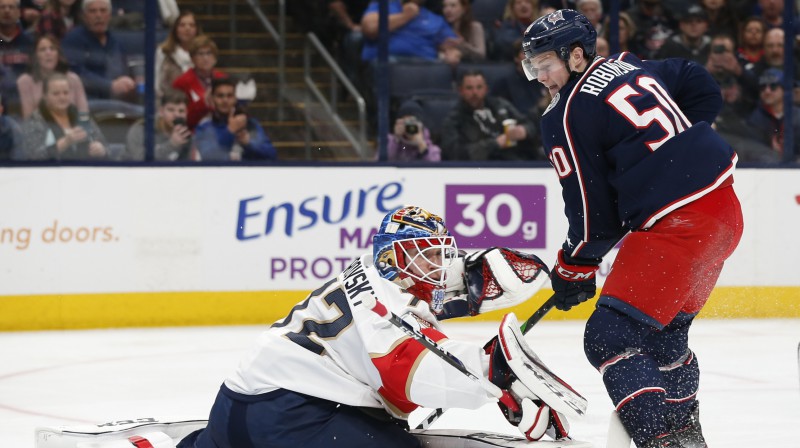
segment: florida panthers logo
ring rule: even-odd
[[[553,24],[557,24],[560,21],[566,20],[564,18],[561,10],[559,10],[548,15],[547,21]]]

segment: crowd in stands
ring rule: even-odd
[[[520,39],[527,26],[537,18],[561,8],[577,9],[588,18],[598,31],[598,55],[610,57],[609,0],[389,0],[389,64],[418,65],[420,74],[413,77],[408,70],[398,71],[406,81],[389,83],[394,87],[404,83],[419,86],[414,92],[399,88],[391,94],[394,127],[389,138],[389,160],[535,160],[544,158],[537,130],[538,120],[551,98],[536,82],[528,82],[518,68],[521,58]],[[619,0],[618,35],[615,40],[619,51],[629,51],[644,59],[686,58],[706,67],[720,85],[726,104],[715,126],[735,145],[742,162],[777,162],[783,160],[783,76],[797,77],[798,69],[793,74],[783,73],[783,0]],[[378,2],[328,0],[328,21],[307,22],[305,31],[336,37],[330,47],[368,98],[372,93],[377,42]],[[407,111],[414,110],[419,123],[419,134],[402,133]],[[450,86],[439,85],[441,64],[453,67]],[[793,126],[794,136],[793,161],[800,157],[800,125]],[[296,10],[306,12],[318,1],[295,1]],[[794,88],[795,105],[800,105],[800,88]],[[517,122],[516,126],[502,126],[509,118]],[[360,62],[360,70],[350,68]]]
[[[392,82],[389,160],[422,161],[544,160],[538,128],[539,118],[550,102],[549,93],[536,82],[528,82],[520,67],[522,33],[537,18],[561,8],[578,9],[598,30],[598,56],[611,56],[610,42],[644,59],[683,57],[706,67],[720,85],[725,104],[715,126],[737,149],[741,161],[775,163],[784,160],[783,150],[791,151],[795,161],[800,153],[800,70],[784,73],[784,36],[783,17],[784,0],[619,0],[618,35],[611,39],[608,13],[612,0],[389,0],[389,65],[415,68]],[[144,2],[140,0],[0,0],[0,160],[143,160],[145,156],[143,42]],[[219,47],[202,29],[192,11],[179,9],[179,0],[158,0],[162,41],[156,50],[155,85],[157,106],[154,159],[166,161],[229,160],[276,160],[278,154],[258,118],[248,113],[246,103],[236,98],[236,81],[218,64]],[[367,0],[292,0],[286,5],[297,27],[321,35],[354,85],[369,99],[374,99],[378,30],[378,2]],[[794,126],[783,131],[783,79],[794,79]],[[123,114],[130,118],[120,138],[110,138],[102,120]],[[794,148],[784,148],[784,131],[793,133]]]
[[[145,160],[144,95],[144,1],[138,0],[0,0],[0,160]],[[236,82],[223,71],[216,68],[218,52],[215,42],[203,33],[192,12],[179,10],[176,0],[158,0],[160,23],[164,37],[156,52],[155,82],[158,114],[155,121],[155,159],[166,161],[233,160],[275,160],[277,154],[266,132],[235,97]],[[107,137],[112,127],[98,124],[99,120],[122,115],[128,117],[116,142]]]

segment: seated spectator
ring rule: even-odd
[[[745,68],[752,71],[754,65],[760,62],[764,55],[764,42],[767,26],[765,22],[760,17],[752,16],[744,20],[739,35],[738,57],[747,61]]]
[[[387,152],[388,161],[398,161],[402,162],[419,161],[437,162],[441,160],[441,148],[432,142],[429,131],[422,122],[423,111],[419,103],[413,100],[407,100],[401,104],[397,111],[393,131],[388,137]]]
[[[184,93],[187,98],[187,123],[190,129],[194,129],[197,125],[210,111],[207,95],[207,91],[215,79],[227,78],[227,74],[215,68],[217,62],[218,48],[214,41],[206,35],[199,35],[192,40],[189,51],[193,66],[173,81],[172,87]]]
[[[784,39],[785,33],[783,29],[779,28],[772,28],[767,31],[764,38],[764,55],[760,62],[753,65],[751,69],[747,70],[748,76],[753,80],[751,92],[757,92],[755,85],[760,76],[768,69],[773,68],[783,70],[784,64]],[[800,82],[800,70],[795,69],[793,78],[795,82],[795,87],[793,90],[793,96],[795,104],[800,104],[800,88],[797,87]],[[795,67],[800,67],[800,60],[798,60],[797,54],[794,55]]]
[[[773,150],[780,154],[780,159],[783,160],[783,150],[788,149],[791,153],[790,160],[797,161],[800,154],[800,107],[794,106],[792,112],[792,129],[794,141],[794,148],[789,148],[784,148],[784,90],[783,86],[784,74],[782,70],[775,68],[768,68],[759,78],[758,82],[760,90],[758,106],[748,119],[748,124],[761,134],[763,143],[770,146]]]
[[[171,89],[175,80],[186,71],[193,67],[189,49],[194,38],[203,33],[196,21],[194,12],[183,10],[173,24],[165,41],[161,44],[156,52],[155,72],[156,76],[156,91],[158,96]]]
[[[43,81],[43,97],[39,106],[25,123],[23,127],[25,138],[25,158],[37,160],[46,159],[64,160],[73,159],[81,160],[92,159],[103,159],[108,157],[108,146],[104,136],[97,125],[88,114],[79,114],[76,108],[71,102],[70,84],[68,78],[60,73],[55,73]]]
[[[457,43],[457,36],[442,16],[437,15],[420,5],[425,0],[389,0],[389,56],[394,61],[404,59],[437,60],[441,51],[445,61],[452,64],[459,61],[452,59],[456,54],[448,50],[455,47]],[[361,22],[362,32],[365,38],[362,53],[362,60],[371,61],[377,58],[378,33],[379,27],[378,2],[374,1],[369,4]]]
[[[106,99],[113,98],[131,102],[138,100],[136,81],[130,76],[126,55],[115,35],[109,28],[111,13],[111,0],[84,0],[82,4],[82,23],[68,32],[62,43],[68,61],[72,70],[82,78],[89,99]]]
[[[596,40],[596,55],[604,57],[610,57],[610,47],[608,42],[603,36],[598,36]]]
[[[200,159],[205,161],[212,160],[216,161],[227,160],[233,161],[272,160],[277,159],[277,153],[270,140],[257,120],[238,108],[235,93],[236,82],[228,78],[213,80],[210,97],[213,107],[211,114],[205,118],[197,127],[195,134],[195,142],[199,153]]]
[[[637,33],[636,25],[628,14],[623,11],[619,12],[618,29],[618,38],[619,50],[613,53],[624,52],[630,52],[636,54],[637,50],[634,40],[634,37]],[[611,18],[606,16],[604,27],[604,33],[603,37],[610,42],[610,38],[609,34],[610,28],[608,22]]]
[[[169,90],[161,98],[155,128],[155,140],[154,159],[162,161],[191,160],[192,140],[192,135],[186,123],[186,116],[187,112],[185,96],[180,92]],[[133,124],[127,134],[125,159],[132,160],[144,160],[145,150],[145,131],[144,118]]]
[[[57,39],[53,36],[48,35],[39,37],[34,45],[35,49],[31,59],[29,72],[19,77],[17,81],[17,88],[20,95],[21,113],[23,118],[29,117],[38,106],[42,97],[42,81],[54,73],[65,74],[70,83],[71,103],[76,106],[78,112],[88,113],[89,109],[86,95],[81,79],[75,73],[68,70],[68,66]]]
[[[741,162],[774,163],[780,162],[779,153],[775,151],[769,146],[762,142],[762,136],[746,122],[753,109],[749,105],[751,101],[745,101],[743,90],[734,76],[725,73],[714,76],[719,84],[723,101],[723,105],[714,122],[714,128],[735,150]]]
[[[533,138],[536,134],[536,128],[529,118],[520,112],[509,102],[501,97],[488,96],[488,89],[484,76],[478,71],[469,70],[463,73],[458,82],[459,102],[450,113],[444,123],[442,135],[442,155],[444,160],[476,161],[497,160],[531,160],[540,158],[541,150],[534,145]]]
[[[16,79],[26,70],[29,60],[29,54],[33,45],[32,39],[25,33],[20,25],[20,7],[19,0],[0,0],[0,76],[0,93],[5,97],[7,106],[11,108],[11,112],[16,112],[19,100],[16,90]]]
[[[353,84],[361,91],[363,86],[361,82],[360,73],[363,68],[361,57],[364,37],[361,28],[361,19],[371,0],[328,0],[328,9],[334,22],[333,29],[335,44],[335,48],[340,66]]]
[[[634,24],[637,31],[633,36],[631,44],[631,51],[643,59],[653,59],[656,53],[664,43],[678,27],[668,8],[663,5],[661,0],[637,0],[635,5],[626,10]]]
[[[39,36],[48,34],[56,36],[59,39],[63,39],[70,30],[80,23],[81,3],[79,0],[48,0],[47,4],[36,26],[37,33]]]
[[[508,75],[497,80],[491,87],[491,91],[494,96],[502,97],[512,103],[517,110],[527,115],[531,120],[538,121],[543,111],[540,107],[545,90],[542,85],[537,82],[528,81],[522,67],[522,62],[525,58],[520,39],[514,42],[514,47],[517,53],[514,60],[515,70]]]
[[[486,38],[484,32],[483,25],[479,22],[473,19],[471,4],[469,0],[444,0],[443,9],[443,15],[445,19],[458,36],[458,42],[454,49],[460,52],[460,60],[473,62],[482,61],[486,58]]]
[[[24,148],[24,143],[23,134],[20,127],[16,121],[10,117],[4,115],[3,99],[0,95],[0,160],[10,160],[23,158]]]
[[[705,12],[708,19],[708,34],[711,36],[724,33],[733,36],[737,36],[739,29],[739,21],[734,8],[731,7],[730,0],[701,0],[700,3]]]
[[[510,61],[514,59],[515,55],[513,48],[513,44],[516,40],[520,39],[529,25],[537,18],[538,8],[538,0],[508,0],[504,13],[503,20],[493,34],[492,39],[492,45],[494,54],[492,59]]]
[[[704,9],[697,5],[691,5],[690,7],[678,15],[679,23],[679,32],[674,34],[668,39],[663,44],[655,54],[656,59],[677,58],[682,58],[694,61],[700,64],[704,64],[708,58],[710,47],[710,37],[706,35],[708,28],[708,20]]]
[[[736,56],[733,37],[725,34],[720,34],[713,37],[710,44],[711,50],[705,63],[706,69],[714,76],[719,79],[724,79],[731,76],[742,89],[743,93],[743,100],[751,112],[755,107],[757,95],[757,79],[750,73],[745,70],[742,61]]]
[[[602,2],[599,0],[578,0],[576,3],[576,10],[585,16],[590,22],[597,32],[598,36],[602,36],[604,31],[604,16]]]
[[[33,30],[41,16],[41,15],[45,8],[47,0],[20,0],[20,7],[21,13],[20,22],[24,30]]]

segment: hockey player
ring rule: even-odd
[[[584,16],[572,10],[559,10],[537,19],[525,32],[523,40],[523,67],[530,80],[537,80],[549,90],[553,100],[542,116],[541,127],[545,150],[560,179],[570,229],[551,274],[555,306],[564,311],[596,295],[595,275],[602,258],[625,236],[585,330],[584,347],[589,362],[601,373],[607,390],[624,425],[638,447],[706,447],[698,419],[697,391],[699,383],[698,361],[688,346],[688,329],[707,300],[727,259],[739,242],[743,227],[741,208],[732,187],[737,155],[710,127],[722,104],[719,88],[703,67],[685,60],[643,61],[627,52],[605,58],[595,56],[596,32]]]
[[[456,245],[440,217],[417,207],[403,207],[386,214],[373,241],[373,253],[361,256],[339,275],[328,281],[262,334],[252,352],[242,360],[237,370],[224,381],[213,405],[207,427],[190,434],[179,443],[178,448],[315,447],[420,447],[420,442],[407,431],[406,417],[419,406],[474,409],[498,400],[479,384],[430,353],[420,343],[363,304],[371,296],[459,359],[472,372],[480,372],[503,392],[499,404],[509,420],[530,440],[540,439],[551,425],[551,433],[566,437],[566,419],[537,398],[526,385],[537,380],[524,372],[515,372],[506,360],[521,353],[521,347],[501,332],[487,348],[450,340],[442,333],[437,318],[479,313],[520,303],[534,293],[533,281],[540,270],[546,282],[547,270],[535,256],[497,248],[472,254],[465,259],[458,257]]]

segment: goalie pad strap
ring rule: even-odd
[[[140,436],[133,436],[128,438],[128,439],[135,447],[140,448],[153,448],[153,446],[150,442],[150,441]]]

